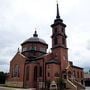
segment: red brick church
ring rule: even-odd
[[[83,83],[83,68],[76,66],[72,65],[74,64],[68,60],[68,55],[67,40],[67,36],[65,32],[66,25],[64,24],[62,19],[61,18],[59,14],[59,8],[57,3],[57,12],[56,17],[53,24],[51,25],[52,31],[51,40],[52,38],[52,43],[51,52],[47,53],[48,45],[44,40],[38,37],[37,31],[34,32],[33,37],[31,37],[25,41],[21,44],[22,50],[17,52],[16,54],[12,59],[10,63],[10,71],[7,78],[6,85],[10,86],[19,87],[23,87],[34,88],[38,87],[41,82],[41,84],[45,84],[45,82],[49,80],[50,82],[55,81],[59,77],[65,79],[69,78],[68,79],[68,80],[73,79],[80,83]],[[72,82],[71,82],[71,83],[75,84]]]

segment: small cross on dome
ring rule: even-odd
[[[34,37],[38,37],[38,35],[35,27],[35,31],[33,35]]]

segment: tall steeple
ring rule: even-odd
[[[57,6],[56,11],[56,17],[53,24],[51,25],[52,29],[52,49],[56,49],[54,48],[58,47],[62,48],[60,47],[64,48],[67,48],[66,43],[66,39],[65,28],[66,26],[63,22],[63,21],[60,16],[59,9],[59,5],[57,1],[56,8]]]
[[[66,33],[65,32],[66,24],[63,23],[63,21],[60,16],[59,9],[59,5],[57,1],[56,8],[56,16],[54,22],[51,26],[52,28],[52,37],[51,35],[52,41],[52,48],[51,48],[53,55],[57,55],[58,60],[60,63],[60,70],[61,72],[67,67],[68,63],[68,53],[67,42],[66,38],[67,39]]]
[[[56,18],[59,19],[60,19],[59,10],[58,1],[57,4],[57,13]]]
[[[56,20],[55,18],[54,23],[60,22],[64,22],[63,21],[60,16],[59,7],[58,1],[57,0],[56,9]]]

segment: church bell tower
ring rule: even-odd
[[[67,37],[65,31],[66,26],[63,22],[63,21],[60,16],[59,10],[59,6],[57,2],[57,8],[56,19],[55,19],[53,24],[51,25],[52,29],[52,37],[51,35],[52,41],[52,53],[55,54],[58,58],[58,59],[61,64],[62,70],[65,69],[65,68],[67,66],[68,60],[68,50],[66,40]],[[65,65],[63,64],[66,64],[66,66]]]
[[[66,43],[66,37],[67,37],[65,33],[65,29],[66,25],[64,24],[62,19],[61,18],[59,14],[59,7],[57,2],[57,13],[55,21],[54,19],[54,24],[51,25],[52,29],[52,50],[58,47],[67,48]]]

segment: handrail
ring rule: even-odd
[[[77,90],[77,86],[72,83],[69,79],[66,80]]]

